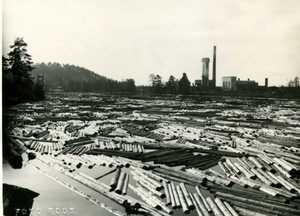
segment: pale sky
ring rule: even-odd
[[[179,79],[185,71],[191,81],[201,79],[202,69],[201,57],[212,57],[213,45],[217,45],[217,84],[221,86],[221,77],[233,75],[245,79],[254,79],[263,84],[264,78],[268,76],[270,85],[286,85],[289,80],[300,74],[300,0],[294,0],[3,0],[3,51],[7,52],[8,45],[12,43],[16,37],[23,37],[29,46],[29,51],[35,63],[42,62],[52,62],[67,63],[81,66],[107,77],[120,80],[127,78],[134,78],[137,84],[149,84],[149,73],[159,73],[166,81],[171,74]],[[210,64],[210,79],[211,75],[212,64]]]

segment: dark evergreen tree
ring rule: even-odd
[[[30,76],[29,72],[33,69],[32,64],[31,57],[27,52],[27,45],[23,40],[22,38],[17,38],[12,46],[9,47],[13,50],[12,51],[8,53],[9,59],[9,63],[11,67],[12,74],[14,83],[15,91],[14,90],[15,95],[12,95],[19,98],[23,101],[29,100],[33,99],[32,94],[33,86],[33,82]]]
[[[159,74],[155,75],[156,74],[150,74],[150,80],[152,87],[152,91],[157,94],[158,94],[162,93],[163,89],[162,79],[160,75]]]
[[[178,82],[177,81],[173,75],[171,75],[165,86],[165,88],[167,92],[168,93],[175,94],[177,91]]]
[[[34,94],[34,84],[31,77],[30,73],[33,68],[33,63],[31,57],[27,50],[27,45],[23,38],[17,38],[14,42],[14,44],[10,46],[10,51],[7,56],[2,58],[3,62],[2,66],[3,72],[3,81],[4,103],[17,103],[34,99],[38,99]]]
[[[9,66],[9,62],[7,57],[3,56],[2,57],[2,75],[3,87],[2,85],[3,91],[3,100],[5,105],[8,102],[9,98],[9,94],[12,94],[13,88],[13,79],[11,71]]]
[[[38,83],[35,83],[33,87],[33,91],[34,99],[37,100],[41,100],[45,99],[45,95],[44,86],[43,84],[36,82]]]
[[[189,81],[187,76],[186,73],[183,73],[183,75],[179,82],[179,92],[180,94],[184,94],[185,95],[190,93],[190,85],[191,87],[190,81]]]
[[[126,83],[126,91],[133,93],[136,91],[136,88],[134,79],[128,79],[124,82]]]

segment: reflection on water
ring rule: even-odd
[[[30,165],[18,170],[13,169],[7,164],[3,164],[3,182],[27,188],[40,194],[40,196],[35,199],[31,214],[32,216],[37,215],[49,216],[60,215],[88,215],[94,216],[104,215],[102,216],[115,215],[102,208],[93,204],[87,200],[52,180],[42,174],[31,165]],[[102,196],[96,192],[68,179],[67,180],[68,182],[86,193],[91,195],[110,206],[124,212],[121,206]],[[52,173],[53,175],[58,176],[63,181],[66,177],[58,173]],[[105,172],[108,170],[93,170],[97,175],[101,175],[101,172]],[[55,171],[49,170],[50,173]],[[107,181],[108,177],[105,181]]]

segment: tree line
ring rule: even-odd
[[[16,104],[22,102],[30,101],[35,100],[42,100],[45,96],[43,87],[42,83],[35,82],[31,76],[30,72],[34,69],[31,55],[27,52],[27,43],[21,38],[16,38],[15,42],[10,46],[10,50],[6,55],[2,56],[3,88],[3,102],[4,106],[9,105]]]
[[[186,95],[191,93],[192,88],[191,83],[188,78],[186,73],[183,73],[182,77],[180,79],[176,79],[173,75],[170,76],[167,82],[163,83],[162,78],[159,74],[155,74],[151,73],[149,77],[150,79],[151,89],[153,93],[158,94],[181,94]]]
[[[85,68],[73,65],[68,64],[52,63],[42,63],[34,65],[35,69],[32,71],[32,76],[36,77],[40,75],[44,76],[44,81],[46,89],[50,91],[60,88],[64,91],[75,92],[93,92],[116,93],[120,92],[127,93],[132,93],[136,91],[136,88],[134,79],[127,79],[123,81],[119,81],[107,78],[103,76],[97,74]]]
[[[293,87],[298,88],[300,87],[300,84],[299,77],[295,77],[294,79],[289,81],[288,83],[288,87],[292,87],[293,89]]]

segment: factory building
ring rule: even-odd
[[[227,76],[222,78],[223,89],[229,91],[235,91],[237,89],[237,85],[236,84],[237,78],[234,76]]]
[[[237,86],[237,90],[250,90],[258,87],[258,83],[256,81],[248,79],[246,80],[242,80],[238,79],[236,84]]]
[[[234,91],[237,90],[249,90],[254,89],[258,87],[258,83],[256,81],[248,79],[246,80],[241,80],[238,78],[234,76],[227,76],[222,78],[223,84],[223,89],[226,90]]]

